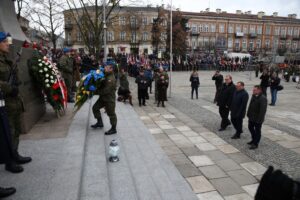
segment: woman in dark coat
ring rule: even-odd
[[[166,80],[164,75],[161,75],[157,83],[158,93],[158,100],[157,107],[161,106],[160,105],[160,102],[162,102],[162,107],[165,107],[164,102],[165,100],[166,102],[167,96],[167,92],[168,84],[168,80]]]
[[[271,98],[272,96],[271,103],[268,105],[272,106],[275,106],[277,99],[278,85],[279,87],[281,79],[278,76],[276,72],[273,72],[271,79],[270,85],[271,93]]]
[[[196,70],[194,70],[190,77],[191,87],[192,88],[191,95],[191,99],[193,99],[193,95],[195,91],[196,93],[196,97],[198,100],[198,89],[200,85],[199,75],[198,74]]]
[[[260,77],[261,81],[260,86],[261,86],[263,95],[265,95],[267,98],[267,89],[269,85],[269,81],[270,77],[268,73],[268,70],[266,69],[264,69],[263,73]]]

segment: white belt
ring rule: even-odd
[[[5,107],[5,101],[4,100],[0,100],[0,107]]]

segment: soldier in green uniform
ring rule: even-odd
[[[5,104],[5,108],[8,114],[9,126],[11,132],[12,138],[12,148],[13,146],[12,152],[14,160],[18,164],[24,164],[29,162],[32,160],[30,157],[26,157],[20,156],[18,152],[19,142],[19,137],[21,133],[21,115],[24,110],[23,103],[19,94],[19,89],[18,87],[20,82],[18,76],[17,67],[12,65],[14,64],[6,57],[9,52],[9,43],[7,39],[7,34],[3,32],[0,32],[0,87],[2,92],[3,92]],[[22,167],[17,165],[13,162],[11,162],[6,164],[5,169],[10,172],[17,173],[24,170]]]
[[[159,77],[164,76],[164,81],[168,83],[169,85],[169,76],[167,72],[165,71],[163,67],[160,67],[160,73]],[[167,88],[163,91],[165,91],[165,96],[164,94],[165,98],[165,101],[168,101],[167,96]]]
[[[116,128],[117,122],[117,117],[115,112],[116,100],[116,80],[113,72],[113,68],[112,65],[106,65],[105,68],[105,76],[104,80],[101,85],[98,89],[99,98],[93,106],[92,110],[93,110],[94,117],[97,119],[97,123],[91,126],[93,128],[102,128],[103,124],[100,109],[104,107],[106,112],[109,117],[112,128],[109,131],[105,132],[105,135],[109,135],[116,134],[117,132]]]
[[[62,74],[62,78],[63,77],[67,88],[68,96],[68,102],[73,103],[74,103],[74,101],[72,93],[72,89],[73,73],[74,61],[72,57],[71,56],[71,51],[69,48],[65,48],[63,49],[64,55],[60,58],[58,67]]]

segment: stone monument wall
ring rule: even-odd
[[[41,117],[45,112],[45,105],[43,96],[39,90],[35,86],[29,74],[27,63],[28,59],[30,59],[32,55],[32,49],[27,49],[23,48],[21,56],[21,60],[18,66],[19,71],[19,75],[21,82],[20,88],[20,93],[23,99],[25,111],[22,117],[22,121],[23,133],[28,132],[32,127]],[[24,40],[30,41],[26,37],[21,28],[18,21],[17,21],[14,4],[14,1],[10,0],[0,0],[0,31],[9,32],[12,36],[13,40],[13,44],[10,48],[10,59],[15,61],[16,56],[22,47]]]

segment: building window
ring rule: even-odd
[[[167,24],[167,20],[165,18],[162,22],[162,26],[165,26],[166,28]]]
[[[262,34],[262,26],[257,26],[257,34]]]
[[[233,25],[229,25],[228,28],[228,33],[234,33],[234,30]]]
[[[232,38],[228,38],[228,48],[232,48],[233,46],[233,42]]]
[[[245,51],[247,48],[247,39],[243,39],[242,43],[242,47]]]
[[[219,33],[224,33],[225,27],[224,29],[224,24],[219,24]]]
[[[244,34],[248,34],[248,26],[247,25],[243,25],[243,32]]]
[[[143,41],[147,41],[148,39],[148,33],[146,32],[144,32],[142,37]]]
[[[126,24],[126,20],[124,16],[121,16],[119,19],[119,25],[125,25]]]
[[[265,48],[268,49],[270,48],[270,40],[268,39],[266,40],[265,41]]]
[[[121,41],[125,41],[126,35],[126,31],[125,33],[124,31],[120,33],[120,39]]]
[[[145,26],[146,26],[148,21],[147,18],[148,17],[143,17],[142,20],[142,25]]]
[[[256,32],[255,27],[256,26],[252,25],[250,27],[250,33],[255,34]]]
[[[199,32],[203,32],[203,25],[201,23],[200,26],[197,28],[199,28]]]
[[[262,40],[258,39],[256,41],[256,48],[259,49],[261,48],[261,41]]]
[[[191,30],[193,33],[197,32],[197,26],[194,24],[192,24]]]
[[[81,32],[77,32],[77,41],[80,42],[82,41],[82,37]]]
[[[108,34],[108,39],[107,37],[108,41],[113,41],[114,39],[114,33],[111,31],[109,31]]]
[[[209,27],[206,23],[204,27],[204,32],[209,32]]]
[[[212,33],[216,32],[216,25],[215,24],[211,24],[211,32],[214,32]]]
[[[160,36],[162,41],[166,41],[167,39],[167,34],[164,32],[160,34],[162,35]]]
[[[235,50],[238,51],[240,50],[240,41],[241,40],[237,39],[235,41]]]
[[[286,27],[281,27],[281,36],[286,36],[286,31],[287,31]]]
[[[254,42],[255,41],[251,40],[249,42],[249,50],[252,51],[254,50]]]
[[[278,48],[279,41],[277,40],[279,39],[275,39],[274,42],[274,47],[277,48]]]
[[[236,25],[236,32],[241,32],[241,25]]]
[[[279,27],[275,27],[274,31],[274,35],[279,36],[280,32],[280,28]]]
[[[266,26],[266,35],[270,35],[271,33],[271,26]]]
[[[136,25],[137,23],[136,17],[135,16],[131,16],[130,21],[131,25]]]
[[[131,41],[132,43],[136,43],[137,41],[137,36],[135,32],[133,32],[131,36]]]
[[[294,41],[292,47],[293,50],[296,50],[298,45],[297,46],[297,42]]]
[[[291,36],[293,35],[293,27],[288,27],[288,35]]]
[[[286,43],[287,50],[288,49],[292,48],[291,47],[291,41],[289,39]]]
[[[299,29],[298,28],[294,28],[294,34],[292,35],[296,36],[299,36]]]

